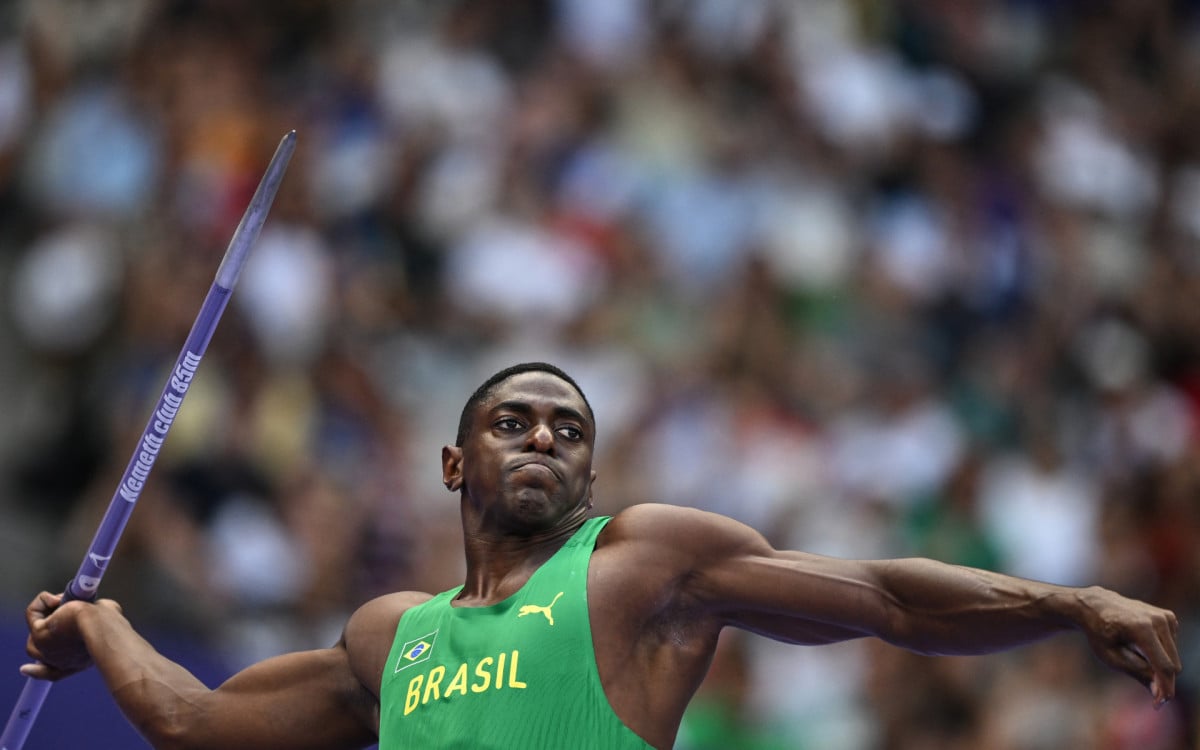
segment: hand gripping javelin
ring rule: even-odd
[[[197,367],[209,344],[250,250],[259,235],[295,147],[296,135],[294,129],[283,136],[233,236],[180,354],[86,554],[76,575],[67,585],[63,600],[94,600],[101,579],[193,378]],[[0,739],[0,750],[21,750],[52,684],[45,680],[28,678]]]

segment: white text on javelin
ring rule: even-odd
[[[184,396],[196,371],[201,358],[188,350],[171,375],[168,392],[164,394],[149,427],[143,435],[139,451],[133,466],[119,488],[119,495],[130,503],[135,502],[143,488],[155,459],[163,444],[166,434],[177,415]]]

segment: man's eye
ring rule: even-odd
[[[510,417],[506,417],[497,421],[494,426],[503,431],[510,431],[519,429],[521,425],[517,419]]]
[[[583,433],[579,428],[572,426],[565,426],[559,429],[559,431],[564,437],[570,440],[579,440],[583,437]]]

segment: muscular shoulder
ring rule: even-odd
[[[767,548],[767,543],[759,533],[747,526],[725,516],[692,508],[662,504],[644,504],[630,507],[615,516],[597,539],[597,549],[607,546],[633,548],[644,547],[664,555],[700,562],[717,557],[749,551],[761,551]]]
[[[598,537],[592,565],[593,576],[614,584],[620,592],[635,589],[646,591],[651,599],[670,598],[687,592],[708,570],[731,559],[749,554],[769,554],[771,548],[758,532],[728,517],[691,508],[660,504],[636,505],[616,515]]]
[[[406,591],[384,595],[368,601],[359,607],[351,616],[347,625],[347,637],[351,636],[351,631],[364,631],[371,633],[380,628],[394,631],[401,617],[407,610],[432,598],[430,594],[424,592]]]
[[[364,604],[352,614],[345,628],[341,644],[346,650],[351,667],[362,683],[377,691],[393,638],[401,618],[407,610],[430,599],[432,595],[422,592],[399,592],[372,599]]]

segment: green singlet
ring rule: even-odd
[[[595,661],[588,610],[586,585],[589,561],[598,535],[610,518],[590,518],[516,593],[496,605],[474,608],[450,606],[461,585],[407,611],[400,621],[381,682],[380,750],[427,750],[457,748],[476,750],[536,750],[547,749],[644,750],[651,747],[618,719],[604,694]]]

